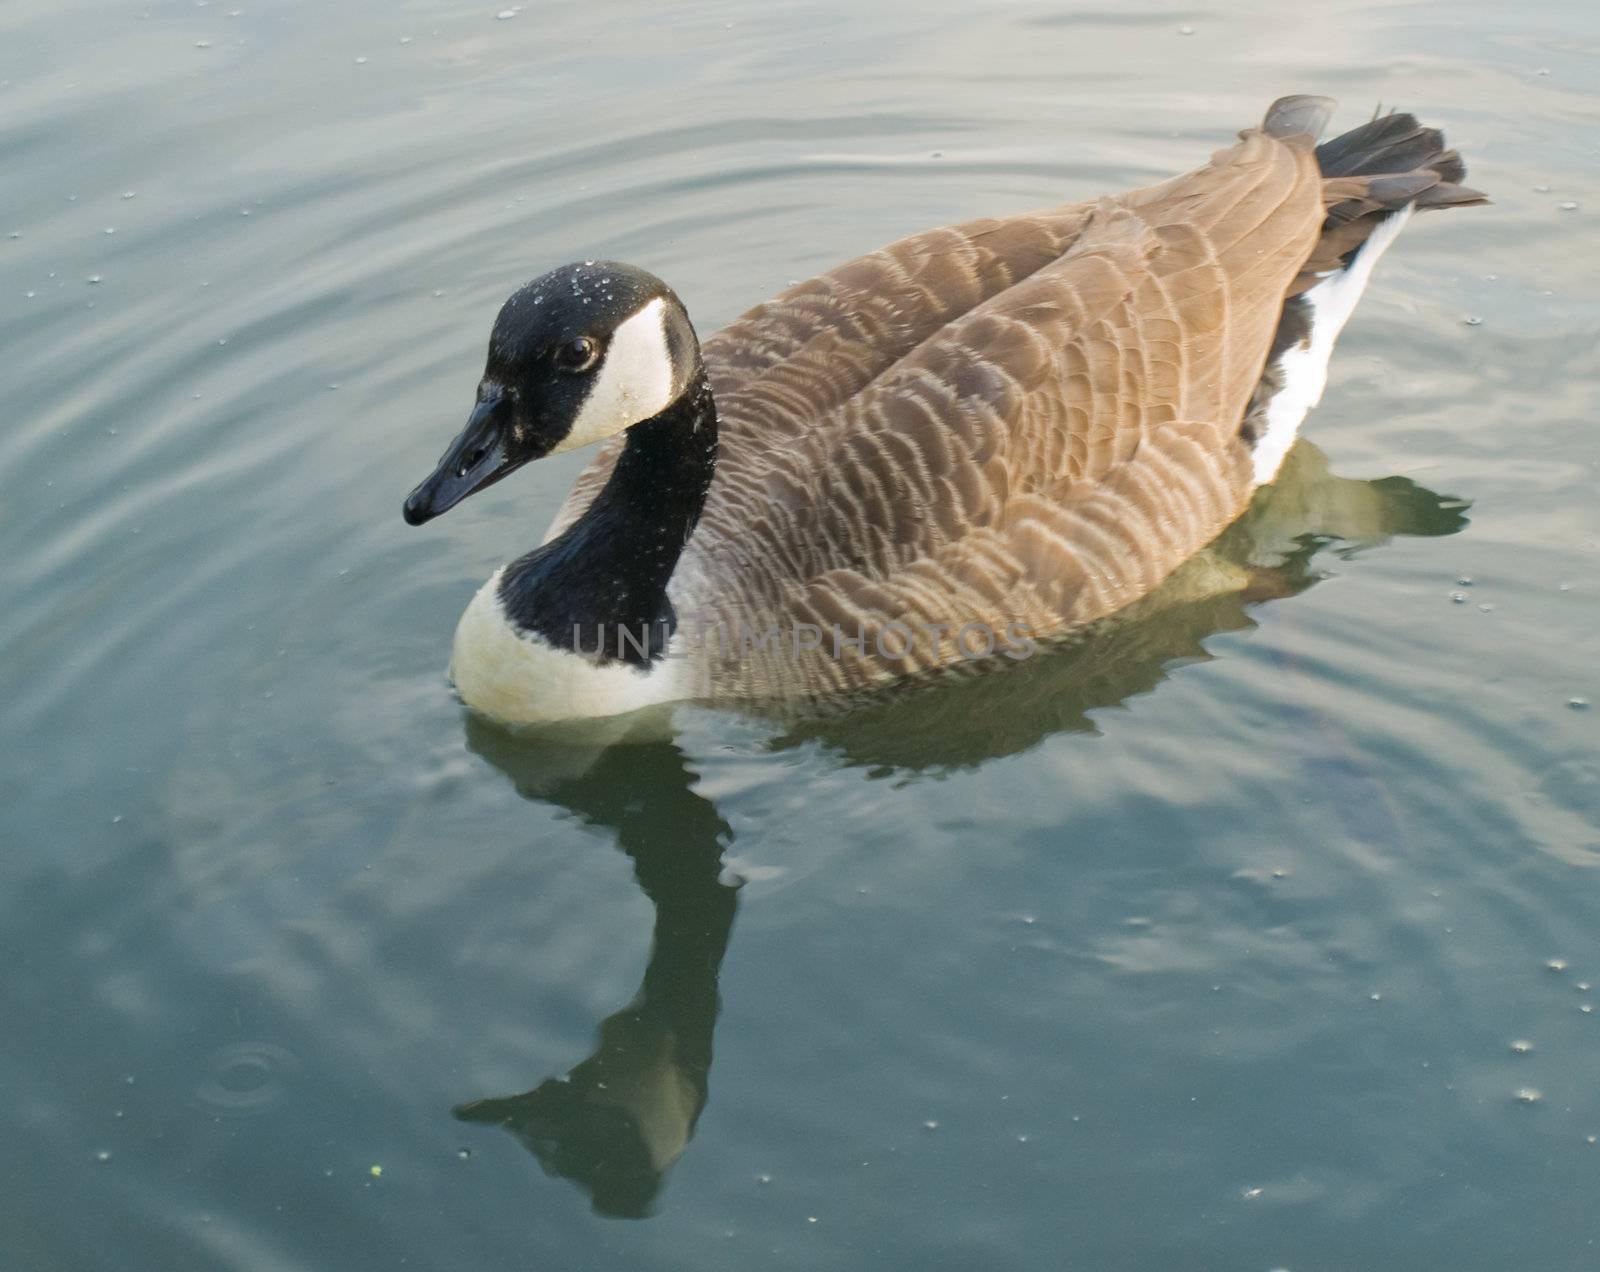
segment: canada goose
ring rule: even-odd
[[[1129,194],[927,231],[791,288],[701,343],[680,301],[663,281],[631,265],[591,261],[555,269],[518,290],[498,313],[470,421],[404,507],[407,521],[419,525],[534,459],[613,437],[579,478],[539,548],[497,571],[471,601],[456,631],[450,671],[462,700],[479,713],[509,725],[617,714],[664,701],[832,698],[976,659],[1024,658],[1042,642],[1110,616],[1147,593],[1241,514],[1257,487],[1272,481],[1304,415],[1321,397],[1331,348],[1381,255],[1416,209],[1479,203],[1458,156],[1408,114],[1388,114],[1316,147],[1333,101],[1297,95],[1274,102],[1263,122],[1195,171]]]

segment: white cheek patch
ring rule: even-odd
[[[615,329],[589,391],[567,436],[549,453],[554,454],[589,445],[660,413],[675,399],[677,387],[665,330],[666,303],[657,297]]]

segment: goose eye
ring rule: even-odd
[[[561,370],[575,373],[587,371],[593,367],[599,357],[599,343],[590,337],[583,337],[558,347],[555,352],[555,363]]]

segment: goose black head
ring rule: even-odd
[[[429,477],[408,496],[403,511],[408,524],[420,525],[535,459],[592,443],[658,415],[680,398],[700,377],[699,343],[681,302],[661,280],[638,268],[615,262],[584,262],[555,269],[521,288],[503,305],[492,330],[485,371],[467,424]]]

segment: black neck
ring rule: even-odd
[[[677,619],[667,595],[667,584],[703,507],[717,458],[717,420],[711,389],[701,372],[683,395],[661,413],[634,426],[606,484],[581,517],[554,540],[507,566],[499,585],[501,601],[512,623],[557,647],[587,654],[601,663],[622,661],[643,668],[663,655]]]

